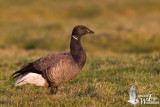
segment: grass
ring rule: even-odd
[[[53,1],[49,0],[44,1],[40,0],[37,2],[30,0],[16,0],[18,1],[10,0],[5,0],[7,1],[0,0],[0,8],[1,12],[0,17],[0,70],[1,73],[0,78],[0,104],[2,107],[19,106],[93,106],[133,106],[126,101],[129,99],[129,90],[132,85],[137,86],[137,95],[141,95],[152,94],[160,99],[160,88],[159,84],[160,72],[160,32],[159,28],[160,22],[160,0],[133,0],[135,1],[127,0],[102,0],[101,2],[94,0],[77,0],[76,2],[72,0],[64,1],[66,0],[57,0]],[[74,26],[79,24],[88,26],[96,33],[93,35],[89,35],[82,38],[82,44],[87,53],[87,61],[85,66],[78,76],[68,83],[60,85],[58,93],[55,95],[49,95],[50,90],[47,88],[37,87],[33,85],[25,85],[18,87],[14,87],[14,82],[17,80],[11,81],[9,78],[11,74],[19,69],[22,65],[37,59],[48,54],[61,51],[69,51],[69,44],[71,31]],[[150,106],[160,106],[158,105],[147,105]],[[145,105],[137,104],[140,106],[147,106]]]
[[[1,70],[3,75],[0,76],[1,82],[1,102],[2,106],[47,106],[51,105],[60,106],[106,106],[112,105],[115,106],[121,105],[122,106],[130,106],[130,104],[126,102],[129,98],[128,93],[129,95],[129,89],[133,84],[138,88],[137,92],[139,96],[140,95],[152,94],[160,99],[159,92],[159,73],[160,73],[159,69],[160,53],[140,54],[115,54],[107,52],[105,57],[98,54],[96,54],[89,56],[86,64],[82,72],[78,76],[78,77],[68,83],[59,86],[59,92],[55,95],[50,95],[50,90],[46,88],[37,87],[33,85],[24,85],[20,87],[14,87],[14,82],[9,79],[10,74],[17,70],[22,64],[29,62],[49,53],[51,53],[47,51],[37,50],[27,51],[11,50],[13,54],[8,54],[10,50],[6,50],[0,59],[1,61]],[[21,54],[17,56],[20,51]]]

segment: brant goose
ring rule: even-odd
[[[79,25],[75,27],[72,32],[70,46],[70,52],[62,53],[57,53],[45,56],[33,62],[29,63],[26,65],[22,66],[20,70],[16,72],[11,75],[12,79],[13,79],[21,75],[21,77],[16,81],[15,86],[17,86],[28,83],[30,84],[34,84],[38,86],[52,87],[51,88],[51,94],[56,93],[58,90],[58,85],[69,81],[70,80],[71,80],[77,76],[83,67],[86,61],[86,54],[81,45],[81,44],[80,40],[83,35],[88,34],[93,34],[94,32],[86,27],[81,25]]]

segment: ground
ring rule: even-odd
[[[0,17],[0,86],[0,105],[5,107],[16,106],[84,106],[134,106],[126,101],[129,100],[129,91],[131,86],[137,86],[137,96],[142,95],[151,94],[160,100],[160,84],[159,80],[160,76],[160,32],[159,28],[160,22],[160,0],[133,0],[135,1],[127,0],[101,0],[101,2],[97,0],[77,0],[76,2],[73,0],[57,0],[53,1],[49,0],[41,0],[37,1],[27,0],[4,0],[6,1],[0,0],[0,8],[1,12]],[[84,48],[87,54],[87,61],[83,69],[77,77],[68,83],[60,85],[58,93],[55,95],[50,95],[50,89],[39,87],[32,85],[25,85],[17,87],[13,87],[16,80],[10,80],[10,75],[19,69],[23,65],[29,62],[34,61],[41,57],[52,53],[69,51],[70,37],[73,27],[77,25],[85,25],[96,33],[93,35],[85,35],[81,41]],[[147,106],[143,104],[138,104],[138,106]],[[160,106],[158,105],[147,105],[150,106]]]

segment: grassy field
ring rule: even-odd
[[[92,106],[92,107],[119,106],[133,106],[126,101],[129,100],[129,88],[134,85],[137,87],[137,95],[141,95],[152,94],[160,100],[160,29],[160,0],[100,0],[102,1],[94,0],[53,0],[41,0],[37,1],[29,0],[0,0],[0,8],[1,12],[0,17],[0,104],[2,107],[21,106],[56,106],[68,107],[72,106],[85,107]],[[18,87],[14,87],[14,82],[17,80],[11,81],[9,78],[11,74],[19,69],[22,65],[35,60],[41,57],[52,53],[64,51],[69,51],[70,36],[73,27],[77,25],[85,25],[91,29],[96,33],[93,35],[87,35],[81,39],[82,44],[87,54],[87,61],[85,66],[78,76],[68,83],[60,85],[58,93],[55,95],[50,95],[50,89],[39,87],[32,85],[25,85]],[[149,106],[160,106],[158,105],[146,105]],[[145,105],[138,104],[140,107]]]

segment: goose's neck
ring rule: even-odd
[[[82,69],[86,61],[86,54],[81,45],[80,38],[77,37],[73,35],[71,37],[70,48],[70,52],[73,57],[78,64],[78,66]]]

